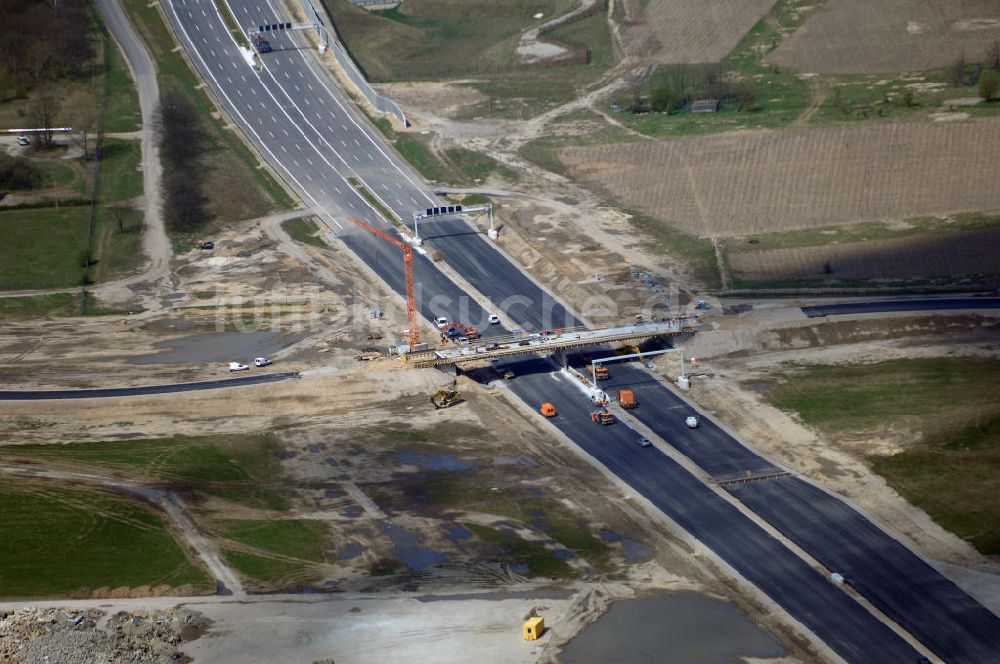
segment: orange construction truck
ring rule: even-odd
[[[623,408],[629,409],[637,407],[638,404],[631,389],[620,389],[618,392],[618,397],[619,405]]]

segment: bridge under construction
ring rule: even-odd
[[[570,348],[615,344],[636,343],[655,337],[676,336],[693,333],[698,325],[695,319],[675,318],[669,320],[597,329],[578,329],[546,331],[534,333],[517,333],[472,341],[458,345],[444,346],[434,350],[411,352],[405,356],[406,364],[413,367],[435,367],[491,360],[535,353],[561,353]]]

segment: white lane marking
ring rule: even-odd
[[[276,138],[275,134],[270,130],[267,130],[267,132],[271,137],[272,138]]]

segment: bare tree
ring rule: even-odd
[[[989,102],[1000,90],[1000,76],[992,72],[981,77],[978,88],[978,94],[983,100]]]
[[[47,148],[51,147],[52,143],[52,131],[59,108],[59,102],[54,96],[47,92],[43,92],[35,97],[31,105],[31,114],[36,127],[44,130],[41,136],[42,147]]]
[[[1000,40],[995,40],[991,46],[987,49],[986,56],[986,62],[989,67],[995,70],[1000,70]]]
[[[131,214],[132,210],[129,206],[123,205],[110,207],[112,216],[116,223],[118,232],[122,234],[125,230],[125,225]]]
[[[963,52],[957,58],[951,69],[950,80],[952,87],[960,87],[964,85],[966,76],[966,62],[964,54]]]

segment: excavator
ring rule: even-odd
[[[605,425],[613,424],[616,420],[613,414],[602,408],[600,408],[591,412],[591,418],[593,422]]]
[[[430,396],[430,400],[436,409],[440,409],[447,408],[462,402],[463,400],[460,393],[455,390],[440,389]]]

